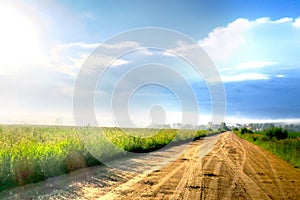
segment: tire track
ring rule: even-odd
[[[217,144],[212,141],[209,145],[203,141],[197,141],[192,144],[181,157],[168,165],[143,177],[134,184],[129,187],[114,192],[116,199],[288,199],[299,199],[300,195],[299,189],[300,179],[300,171],[294,168],[288,164],[258,147],[250,143],[239,138],[231,132],[226,132],[217,137]],[[210,148],[210,152],[203,157],[203,152],[207,153]],[[214,146],[211,150],[210,144]]]
[[[266,157],[264,152],[262,150],[262,154],[264,158],[266,163],[269,167],[269,169],[270,169],[273,176],[278,189],[279,189],[280,195],[281,196],[283,196],[284,193],[282,188],[280,184],[279,183],[279,179],[275,172],[273,165],[272,165]]]
[[[143,199],[190,199],[194,196],[200,196],[201,181],[200,176],[202,173],[200,164],[201,160],[199,156],[201,147],[203,144],[203,140],[199,140],[192,143],[186,151],[186,153],[177,160],[166,167],[148,176],[142,181],[141,181],[134,186],[134,188],[141,188],[137,192],[130,189],[124,192],[118,197],[115,199],[127,199],[134,198],[138,196]],[[216,138],[219,136],[211,136]],[[177,173],[173,173],[175,169]]]
[[[24,190],[24,194],[7,199],[52,199],[147,199],[261,199],[300,199],[300,170],[292,167],[292,166],[261,148],[241,139],[229,131],[213,138],[205,138],[208,140],[201,140],[195,141],[188,146],[179,146],[173,147],[165,151],[155,153],[146,157],[135,157],[131,159],[138,164],[125,166],[127,170],[132,166],[137,166],[132,172],[126,171],[120,171],[102,167],[95,168],[96,171],[88,170],[76,178],[69,176],[72,181],[72,187],[67,187],[68,181],[65,182],[64,192],[49,195],[49,193],[38,196],[29,196],[23,195],[32,192]],[[175,155],[179,155],[178,152],[184,152],[176,159],[171,159]],[[170,164],[165,165],[166,161]]]

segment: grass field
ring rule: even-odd
[[[300,137],[300,132],[289,132],[288,134],[289,138],[295,138]]]
[[[164,129],[160,130],[152,129],[137,129],[101,128],[85,127],[81,128],[71,127],[43,126],[2,125],[0,128],[0,191],[11,187],[39,181],[82,168],[101,164],[99,160],[103,161],[113,159],[119,156],[124,156],[126,151],[137,152],[146,152],[158,149],[168,144],[173,140],[175,144],[190,139],[203,137],[209,134],[216,133],[203,130],[196,131],[188,130]]]
[[[300,167],[300,133],[298,132],[292,132],[288,134],[289,137],[285,139],[278,140],[274,138],[272,139],[267,139],[264,132],[256,133],[251,133],[241,134],[240,131],[235,131],[235,132],[238,136],[259,146],[260,146],[283,159],[292,164],[296,167]]]

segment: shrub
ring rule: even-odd
[[[269,139],[275,138],[280,140],[281,139],[286,139],[288,137],[288,133],[287,130],[285,130],[280,127],[272,127],[270,128],[269,128],[265,130],[264,131],[266,135]]]
[[[240,130],[236,127],[234,127],[233,130],[235,132],[239,131]]]
[[[250,133],[250,134],[254,132],[250,129],[248,129],[244,127],[244,128],[241,129],[241,134]]]

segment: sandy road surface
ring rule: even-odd
[[[165,151],[152,154],[147,157],[140,157],[130,158],[139,165],[134,165],[135,169],[130,172],[117,170],[106,167],[98,167],[81,170],[72,174],[50,179],[44,182],[14,189],[0,194],[0,197],[14,199],[28,199],[32,198],[49,199],[300,199],[300,170],[294,168],[289,164],[274,156],[262,149],[250,143],[239,138],[232,133],[228,132],[218,136],[210,137],[207,141],[199,140],[194,142],[188,146],[183,145],[170,148]],[[172,158],[176,155],[179,155],[178,159],[175,159],[165,166],[164,161]],[[181,155],[177,154],[179,152],[185,152]],[[207,150],[208,154],[204,153]]]
[[[294,168],[290,165],[258,147],[237,137],[232,133],[228,132],[221,135],[217,143],[210,153],[202,159],[199,158],[199,141],[195,142],[184,155],[177,160],[166,167],[152,173],[131,187],[120,191],[115,191],[118,195],[117,199],[194,199],[300,199],[300,170]]]

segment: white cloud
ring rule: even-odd
[[[277,62],[265,61],[253,61],[249,62],[246,62],[238,64],[238,65],[234,68],[239,70],[252,69],[256,69],[265,67],[270,66],[272,66],[278,64]]]
[[[76,77],[77,74],[84,61],[92,51],[94,49],[100,45],[97,43],[93,44],[89,44],[80,42],[76,43],[59,44],[53,47],[50,51],[50,56],[45,61],[45,66],[47,66],[51,69],[59,73],[60,73],[74,77]]]
[[[131,48],[129,49],[133,48],[137,48],[141,45],[137,42],[133,41],[123,41],[118,43],[112,44],[101,44],[102,47],[110,49],[124,49]]]
[[[293,18],[292,18],[284,17],[286,18],[282,18],[280,19],[275,21],[275,23],[281,23],[292,22],[293,20]]]
[[[300,17],[299,17],[291,24],[295,27],[300,27]]]
[[[204,39],[199,41],[200,46],[204,48],[207,52],[213,59],[214,60],[220,61],[222,62],[226,60],[233,54],[240,50],[240,46],[244,45],[246,40],[245,35],[246,31],[250,28],[251,24],[249,20],[240,18],[242,19],[238,19],[231,23],[229,23],[227,27],[219,27],[215,29],[210,33],[209,33],[208,37]]]
[[[282,23],[293,22],[293,18],[289,18],[287,17],[276,20],[272,21],[274,20],[272,20],[268,17],[261,17],[263,18],[259,18],[254,21],[257,23],[262,24],[271,23],[278,24]]]
[[[259,18],[254,21],[261,24],[265,23],[270,22],[270,18],[268,17],[261,17],[263,18]]]
[[[48,66],[48,67],[56,72],[63,74],[68,75],[72,77],[76,77],[78,72],[84,61],[87,57],[87,55],[83,55],[79,57],[65,56],[67,57],[60,57],[54,60],[55,59],[51,59],[51,62],[47,63],[46,66]]]
[[[48,66],[53,70],[59,73],[65,74],[75,78],[77,76],[78,72],[80,69],[83,63],[87,57],[87,55],[79,58],[71,57],[67,57],[65,61],[57,61],[53,63],[49,63]]]
[[[136,51],[135,53],[143,55],[150,56],[154,55],[154,51],[146,48],[147,49],[138,49],[137,53]]]
[[[120,43],[112,44],[88,43],[78,42],[74,43],[60,44],[51,49],[51,55],[49,59],[45,61],[45,65],[55,71],[75,78],[86,59],[89,57],[93,50],[100,46],[105,49],[113,50],[117,51],[121,49],[132,48],[132,47],[136,48],[140,45],[138,43],[130,41],[125,41]],[[101,55],[101,57],[97,57],[93,56],[93,62],[98,64],[97,66],[105,65],[111,60],[113,60],[113,58],[109,56]],[[111,67],[115,67],[126,64],[129,62],[123,59],[117,59],[112,62]]]
[[[129,63],[129,61],[122,59],[118,59],[114,61],[111,65],[113,67],[115,67],[127,64]]]
[[[170,51],[164,51],[162,55],[165,56],[172,57],[176,57],[177,55]]]
[[[223,69],[227,67],[233,68],[241,63],[253,63],[252,67],[247,64],[242,64],[241,68],[246,67],[256,68],[265,67],[256,61],[271,61],[275,63],[280,63],[280,65],[291,66],[299,65],[297,61],[300,56],[300,35],[299,31],[300,23],[300,18],[295,19],[287,17],[275,20],[265,17],[251,20],[240,18],[236,20],[224,27],[217,27],[205,38],[199,41],[200,46],[205,50],[219,69]],[[268,65],[271,63],[263,63]]]
[[[57,45],[57,49],[61,50],[64,49],[74,47],[79,47],[87,49],[93,48],[91,49],[95,48],[101,44],[99,43],[89,43],[91,44],[80,42],[75,42],[77,43],[73,43],[61,44]]]
[[[223,82],[239,82],[243,81],[258,80],[266,80],[270,78],[267,75],[258,73],[247,73],[245,74],[230,75],[226,76],[221,76]]]

